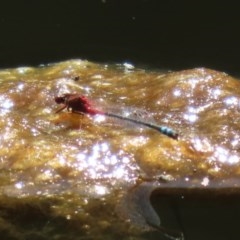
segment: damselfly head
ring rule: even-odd
[[[55,97],[55,101],[58,105],[59,104],[65,103],[65,97],[61,97],[63,96],[59,97]]]

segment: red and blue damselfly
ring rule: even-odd
[[[82,114],[97,115],[97,114],[119,119],[125,121],[140,125],[156,130],[161,133],[169,137],[177,140],[178,138],[178,133],[166,126],[162,126],[155,124],[151,122],[148,122],[117,114],[109,112],[102,111],[93,107],[93,106],[86,96],[83,96],[79,94],[74,94],[66,93],[61,96],[57,97],[55,97],[55,102],[58,104],[63,104],[63,107],[62,107],[56,111],[56,113],[60,112],[65,109],[67,108],[68,111],[71,111],[75,113]]]

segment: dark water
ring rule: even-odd
[[[84,0],[74,1],[70,4],[63,0],[57,2],[32,4],[28,2],[15,3],[7,2],[2,5],[0,25],[1,29],[0,50],[0,67],[15,67],[27,65],[35,65],[52,62],[57,62],[74,58],[81,58],[100,62],[121,62],[130,61],[136,64],[143,64],[153,67],[170,70],[179,70],[197,67],[205,67],[227,72],[231,74],[239,74],[238,56],[240,52],[238,31],[239,25],[238,6],[227,2],[200,3],[197,5],[186,2],[144,0],[122,1],[108,0],[104,1],[98,0],[89,2]]]
[[[238,220],[240,216],[240,209],[239,204],[240,198],[239,194],[227,195],[208,193],[206,194],[196,193],[187,193],[183,195],[179,194],[153,194],[152,199],[152,203],[160,214],[161,212],[162,224],[172,229],[181,229],[184,233],[185,239],[190,239],[197,240],[204,239],[208,240],[215,239],[236,239],[239,234]],[[155,234],[151,239],[158,239]]]

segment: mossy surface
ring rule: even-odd
[[[150,191],[172,189],[188,191],[192,189],[206,190],[217,189],[219,193],[239,192],[240,158],[240,127],[239,123],[240,93],[240,82],[227,74],[203,68],[168,73],[134,68],[131,64],[99,64],[78,60],[73,60],[36,68],[26,67],[14,69],[4,69],[0,71],[0,225],[1,239],[123,239],[130,240],[143,238],[142,234],[149,226],[142,227],[139,220],[131,221],[131,213],[123,206],[125,199],[134,199],[135,195],[128,197],[129,191],[140,184],[148,181]],[[53,99],[66,93],[78,93],[89,98],[93,106],[102,111],[106,111],[171,128],[179,134],[178,140],[173,139],[152,129],[105,116],[92,116],[64,111],[56,114],[58,106]]]

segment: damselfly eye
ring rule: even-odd
[[[63,97],[55,97],[55,102],[58,104],[65,103],[65,98]]]

